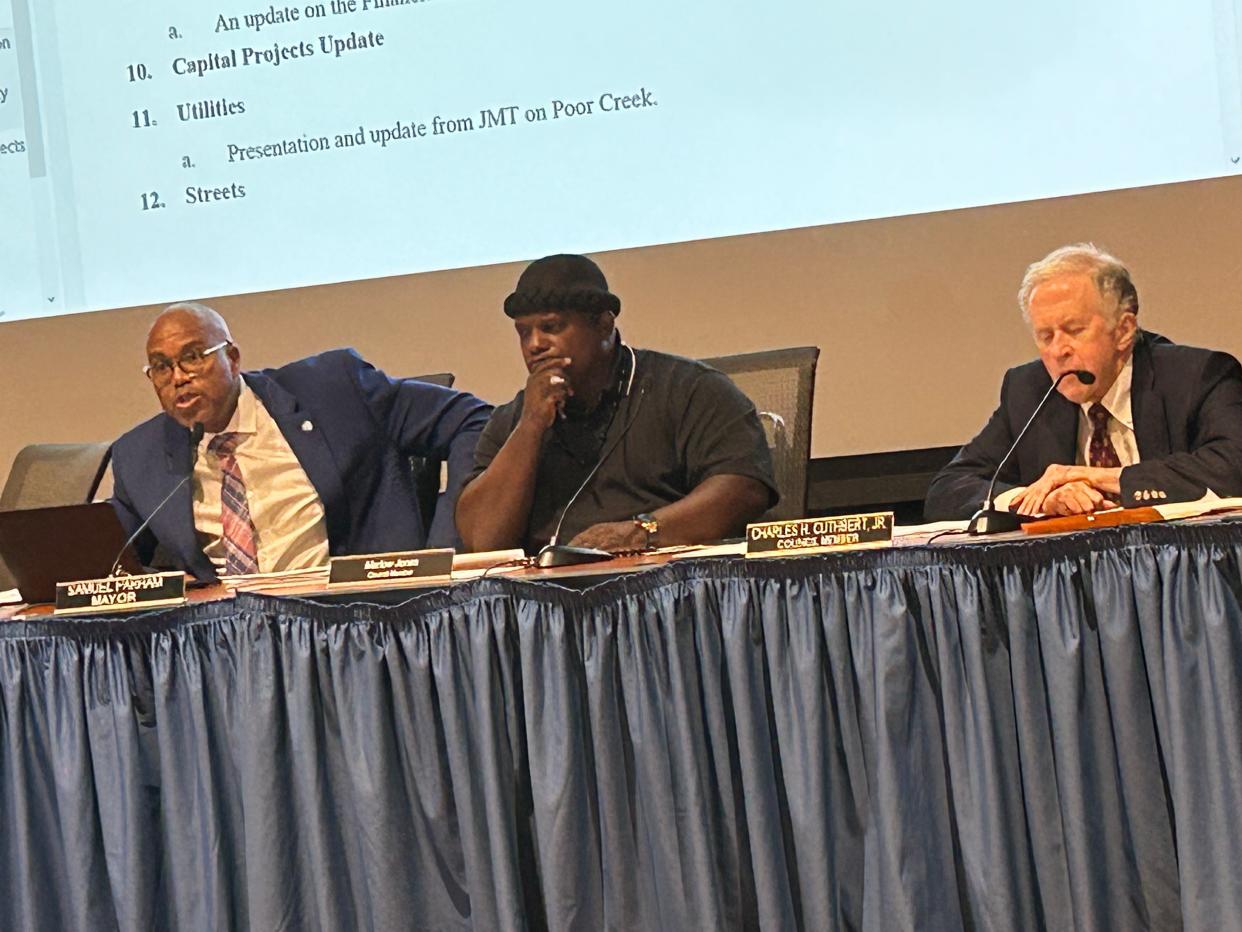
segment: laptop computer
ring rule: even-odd
[[[107,501],[62,506],[0,511],[0,554],[14,579],[22,599],[29,604],[55,601],[56,583],[101,578],[107,576],[127,536],[112,506]],[[139,573],[143,571],[132,548],[127,548],[121,560],[122,568],[131,573]]]

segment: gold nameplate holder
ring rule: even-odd
[[[882,512],[856,515],[798,519],[754,524],[748,525],[746,535],[746,557],[777,557],[823,553],[845,550],[887,547],[893,542],[894,512]]]
[[[99,579],[62,583],[57,583],[54,615],[85,614],[138,610],[178,605],[185,603],[185,574],[179,572],[121,575]]]
[[[449,548],[416,551],[336,557],[330,559],[329,586],[386,585],[396,585],[405,580],[442,576],[449,577],[453,566],[454,549]]]

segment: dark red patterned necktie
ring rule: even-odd
[[[1108,426],[1111,415],[1101,403],[1094,403],[1087,413],[1092,426],[1088,452],[1089,465],[1093,467],[1115,468],[1121,465],[1118,455],[1109,437]]]

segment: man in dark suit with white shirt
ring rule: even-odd
[[[1178,345],[1138,327],[1138,295],[1128,270],[1120,261],[1088,243],[1060,248],[1027,269],[1018,299],[1031,328],[1041,359],[1007,371],[1002,384],[1000,404],[982,430],[932,482],[924,505],[927,520],[968,518],[983,502],[993,473],[1054,379],[1065,372],[1087,370],[1096,377],[1090,386],[1068,375],[1021,442],[997,481],[996,507],[1028,515],[1082,514],[1119,505],[1128,507],[1198,499],[1208,491],[1224,496],[1242,495],[1242,366],[1228,353]]]
[[[154,515],[137,544],[140,558],[151,563],[158,547],[166,563],[208,581],[222,575],[289,570],[322,564],[332,555],[371,553],[453,545],[456,538],[453,516],[457,493],[473,462],[474,446],[492,408],[472,395],[415,380],[390,378],[349,350],[335,350],[262,372],[242,372],[239,351],[224,320],[212,308],[189,303],[172,305],[157,318],[148,335],[146,371],[164,411],[125,434],[113,444],[114,507],[129,534]],[[448,487],[427,529],[418,510],[409,456],[430,456],[448,462]],[[192,427],[201,423],[205,436],[196,449],[191,447]],[[191,472],[194,480],[172,491]]]

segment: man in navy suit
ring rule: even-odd
[[[991,476],[1054,379],[1066,371],[1087,370],[1096,376],[1091,386],[1067,376],[998,477],[996,507],[1028,515],[1081,514],[1118,505],[1129,507],[1199,499],[1208,491],[1224,497],[1242,495],[1242,368],[1232,355],[1173,343],[1137,327],[1138,294],[1123,263],[1087,243],[1060,248],[1027,269],[1018,300],[1031,327],[1041,359],[1007,371],[1002,385],[1000,404],[982,430],[931,483],[924,506],[927,520],[965,519],[983,504]]]
[[[490,406],[471,395],[418,381],[393,379],[366,363],[352,350],[336,350],[260,372],[242,372],[238,348],[225,321],[212,309],[198,304],[173,304],[158,317],[147,336],[147,372],[164,412],[129,431],[113,444],[114,507],[130,534],[147,518],[156,514],[137,543],[140,559],[149,564],[159,551],[161,564],[183,569],[206,581],[228,574],[290,570],[322,564],[331,555],[383,552],[454,545],[453,511],[463,478],[470,472],[476,440],[490,413]],[[430,456],[447,461],[449,481],[429,529],[425,529],[417,506],[409,456]],[[203,441],[192,448],[192,427],[202,424]],[[172,491],[188,473],[193,480]],[[173,496],[157,514],[156,509],[169,493]]]

